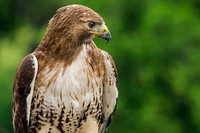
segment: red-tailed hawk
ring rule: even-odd
[[[45,35],[42,41],[35,51],[24,58],[18,67],[15,79],[13,93],[13,125],[15,133],[99,133],[103,133],[108,126],[116,109],[118,95],[117,84],[118,80],[115,65],[110,55],[106,52],[98,48],[93,41],[93,37],[97,36],[109,41],[111,36],[109,31],[100,15],[87,7],[80,5],[70,5],[61,8],[56,11],[56,13],[50,21]]]

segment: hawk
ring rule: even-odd
[[[45,36],[37,48],[32,53],[28,55],[22,60],[17,69],[13,89],[13,106],[12,110],[13,114],[13,125],[15,133],[103,133],[110,123],[116,108],[118,93],[118,82],[117,71],[112,57],[106,52],[98,48],[93,41],[94,36],[104,38],[107,42],[111,38],[111,34],[106,26],[104,21],[100,15],[88,7],[80,5],[70,5],[58,9],[55,14],[49,22]]]

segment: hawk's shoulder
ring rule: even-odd
[[[118,95],[118,75],[116,67],[114,62],[111,56],[105,51],[101,50],[101,54],[102,53],[104,57],[105,71],[104,83],[103,98],[103,114],[102,125],[100,127],[100,132],[102,132],[103,133],[109,125],[116,110]]]
[[[13,105],[12,109],[13,113],[13,125],[16,133],[23,133],[27,132],[28,122],[29,122],[30,108],[30,104],[31,102],[34,85],[35,80],[38,68],[38,64],[37,59],[33,54],[29,54],[22,60],[17,69],[16,76],[15,74],[15,79],[13,89]]]

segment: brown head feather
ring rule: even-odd
[[[41,43],[37,49],[37,50],[41,51],[50,51],[53,53],[57,53],[57,54],[61,53],[66,54],[66,50],[67,52],[68,50],[76,47],[83,44],[84,40],[86,40],[92,36],[88,29],[88,23],[89,21],[93,21],[99,24],[101,24],[104,22],[100,15],[95,12],[91,9],[87,7],[80,5],[69,5],[71,6],[66,6],[58,9],[55,14],[49,22],[49,23],[46,34]]]

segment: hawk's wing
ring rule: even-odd
[[[30,112],[31,103],[33,92],[35,81],[38,69],[38,62],[36,57],[32,54],[30,54],[24,58],[18,67],[17,70],[15,77],[15,79],[13,89],[13,105],[12,109],[13,115],[13,122],[14,132],[17,133],[26,133],[28,132],[28,128]]]
[[[107,52],[103,51],[102,52],[103,56],[104,55],[105,71],[104,87],[103,94],[103,116],[102,125],[100,127],[99,133],[104,133],[104,132],[110,123],[115,112],[117,103],[118,95],[118,75],[116,67],[114,62],[112,58]]]

